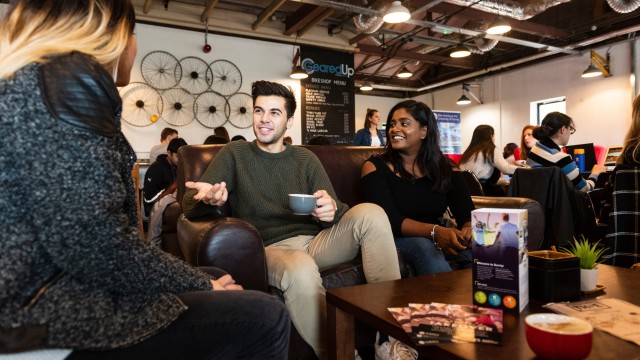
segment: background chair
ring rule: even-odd
[[[596,219],[592,203],[587,193],[576,190],[559,167],[545,167],[541,168],[518,168],[513,175],[506,196],[515,197],[523,197],[535,200],[541,205],[545,212],[545,234],[542,248],[549,249],[553,246],[560,247],[565,247],[573,237],[582,234],[592,241],[596,241],[595,237]]]
[[[471,196],[484,196],[485,194],[482,185],[479,180],[474,173],[470,170],[460,170],[466,183]]]

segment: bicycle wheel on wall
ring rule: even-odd
[[[208,90],[211,85],[213,76],[210,68],[205,61],[197,57],[189,56],[180,60],[180,63],[183,75],[179,82],[180,86],[189,92],[194,95],[200,94]]]
[[[174,88],[165,91],[162,95],[164,103],[162,118],[168,123],[175,126],[183,126],[192,122],[194,118],[193,108],[194,104],[194,97],[185,90],[180,88]]]
[[[227,122],[229,115],[229,105],[226,99],[221,95],[212,91],[208,91],[199,95],[194,102],[194,111],[196,119],[199,123],[206,127],[213,128],[220,126]]]
[[[230,109],[229,122],[233,125],[238,128],[247,128],[252,126],[253,122],[253,118],[252,114],[253,110],[253,102],[252,98],[249,94],[243,93],[237,93],[229,97],[228,101]]]
[[[141,63],[141,72],[144,79],[149,85],[158,90],[165,90],[176,86],[182,77],[182,69],[180,63],[174,56],[167,52],[163,51],[154,51],[147,54],[143,59]]]
[[[231,95],[237,92],[240,88],[242,84],[242,75],[238,67],[232,63],[226,60],[219,60],[212,62],[209,66],[213,75],[211,89],[225,96]]]
[[[163,105],[162,97],[157,91],[147,84],[139,82],[133,82],[120,89],[119,93],[122,99],[122,119],[126,122],[134,126],[147,126],[157,121],[162,111]]]

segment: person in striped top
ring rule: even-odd
[[[560,146],[565,146],[568,144],[570,137],[576,130],[572,119],[568,116],[559,112],[550,112],[542,121],[541,126],[533,130],[533,135],[538,141],[529,152],[527,160],[527,165],[534,167],[546,167],[555,166],[559,167],[572,182],[576,189],[584,191],[588,191],[593,189],[598,176],[601,172],[605,171],[605,167],[597,164],[593,167],[587,181],[580,174],[579,170],[570,155],[562,152]]]

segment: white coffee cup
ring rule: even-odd
[[[316,207],[316,203],[317,199],[315,196],[306,194],[288,194],[289,198],[289,205],[292,211],[296,215],[309,215]]]

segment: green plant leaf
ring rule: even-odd
[[[567,253],[574,255],[580,259],[580,269],[591,269],[596,268],[598,264],[602,262],[601,257],[608,248],[599,247],[601,241],[599,240],[591,245],[588,240],[584,235],[580,235],[580,239],[573,238],[573,242],[570,242],[568,248],[560,248],[561,251]]]

